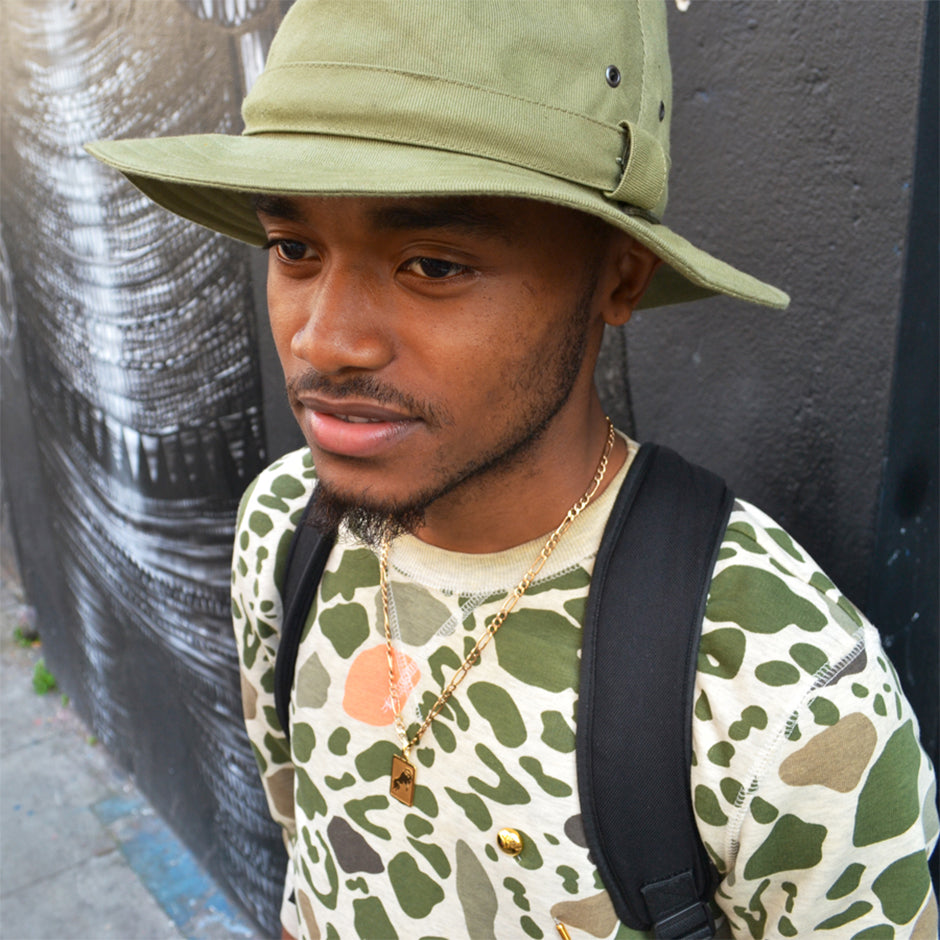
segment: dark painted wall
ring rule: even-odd
[[[940,644],[940,438],[940,230],[940,2],[928,6],[912,197],[889,425],[869,587],[868,613],[879,626],[895,666],[908,685],[911,702],[920,717],[922,738],[932,745],[936,766],[940,700]],[[933,854],[934,886],[940,886],[940,855]]]
[[[688,237],[788,291],[794,300],[786,313],[770,312],[722,299],[636,316],[629,332],[631,385],[640,436],[657,436],[726,475],[738,491],[784,523],[858,604],[865,600],[899,312],[914,154],[924,8],[916,3],[692,3],[688,12],[672,16],[672,46],[676,86],[669,221]]]
[[[238,129],[238,104],[287,3],[259,0],[2,0],[3,82],[0,291],[3,330],[2,465],[27,592],[37,607],[48,658],[82,714],[233,893],[264,923],[273,924],[281,865],[277,836],[267,822],[238,713],[234,649],[227,617],[227,561],[237,494],[260,464],[298,442],[263,323],[263,271],[257,254],[166,216],[79,149],[87,138]],[[639,436],[669,443],[727,476],[737,491],[779,518],[860,604],[881,580],[874,545],[910,232],[910,199],[915,159],[924,8],[920,3],[693,3],[685,14],[670,6],[675,83],[674,168],[668,221],[688,238],[793,293],[791,311],[774,313],[720,299],[638,315],[625,331],[610,336],[600,370],[612,413]],[[922,716],[936,710],[936,634],[916,626],[906,631],[905,680],[917,688]]]

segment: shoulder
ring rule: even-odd
[[[876,630],[835,586],[804,549],[762,512],[744,503],[736,504],[720,551],[707,604],[696,680],[693,728],[693,800],[701,832],[724,874],[735,870],[735,878],[724,883],[726,892],[752,890],[776,867],[806,869],[798,880],[792,871],[767,890],[767,900],[777,890],[785,907],[787,883],[816,879],[823,896],[852,858],[863,859],[873,879],[892,861],[924,848],[936,834],[928,810],[931,769],[917,742],[918,726]],[[795,840],[803,839],[806,857],[796,866],[776,844],[793,846]],[[805,901],[822,911],[823,897],[812,900],[807,882]],[[830,827],[839,819],[839,836]]]
[[[315,486],[316,474],[309,450],[305,447],[281,457],[259,474],[242,496],[237,517],[233,567],[235,574],[244,576],[259,564],[269,560],[276,563],[279,575],[294,530]]]
[[[259,474],[242,495],[238,511],[237,526],[238,531],[253,525],[262,529],[273,528],[283,529],[285,517],[289,520],[298,507],[302,509],[308,500],[316,481],[316,473],[309,449],[304,447],[286,454],[272,463]]]
[[[696,681],[693,729],[699,818],[719,825],[709,835],[723,844],[711,846],[726,863],[733,857],[741,821],[762,778],[801,735],[835,725],[849,708],[871,709],[873,702],[864,702],[850,677],[889,667],[876,632],[798,543],[761,511],[739,500],[734,507],[715,567],[704,618]]]
[[[854,605],[844,596],[802,547],[760,510],[741,501],[735,503],[717,560],[708,597],[703,636],[704,641],[700,669],[730,678],[738,677],[742,667],[750,670],[757,683],[773,689],[799,685],[801,675],[815,675],[827,662],[831,665],[856,647],[866,621]]]
[[[253,648],[259,644],[273,654],[280,628],[281,602],[279,587],[292,536],[315,485],[316,477],[309,451],[304,448],[278,459],[262,472],[247,489],[241,500],[237,519],[232,566],[232,613],[237,636],[242,647]]]

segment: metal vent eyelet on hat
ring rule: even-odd
[[[621,83],[621,72],[614,64],[607,67],[605,75],[607,83],[610,87],[615,88]]]

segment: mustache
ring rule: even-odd
[[[437,403],[417,398],[370,375],[354,375],[341,380],[330,378],[311,369],[287,379],[286,385],[288,398],[292,406],[298,405],[300,393],[321,393],[335,399],[341,399],[354,397],[371,401],[377,404],[392,406],[414,418],[420,419],[432,429],[436,429],[453,424],[453,418],[445,407]]]

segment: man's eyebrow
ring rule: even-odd
[[[371,221],[377,229],[389,231],[419,231],[439,229],[447,229],[485,237],[499,237],[505,240],[510,239],[506,220],[498,214],[489,212],[468,201],[458,200],[437,200],[421,205],[407,204],[378,207],[370,213]]]
[[[500,214],[487,211],[469,200],[458,198],[454,199],[434,199],[422,204],[404,203],[378,206],[370,211],[368,216],[375,229],[387,231],[420,231],[440,229],[451,230],[484,237],[499,237],[506,241],[510,240],[509,227],[506,221]],[[303,211],[294,199],[286,195],[260,193],[250,196],[254,211],[271,218],[299,222],[304,220]]]
[[[274,194],[254,194],[251,198],[252,206],[256,212],[274,218],[290,221],[301,221],[302,215],[297,205],[291,198]]]

